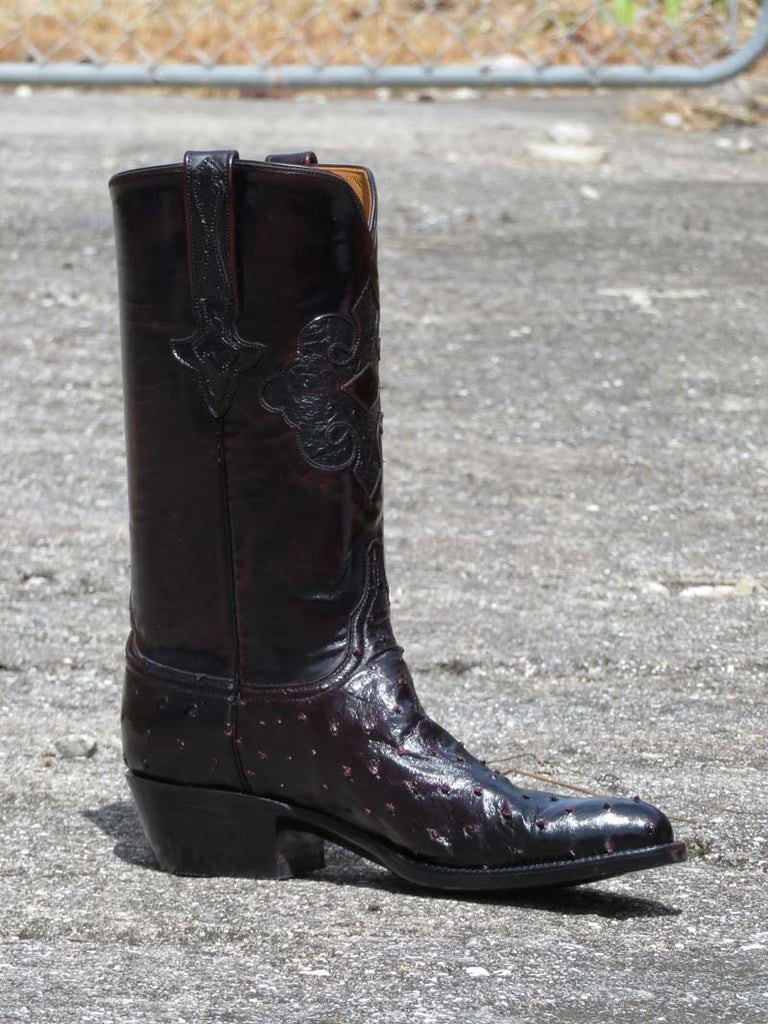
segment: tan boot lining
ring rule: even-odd
[[[318,165],[318,169],[332,173],[340,177],[348,183],[359,198],[364,210],[367,221],[370,225],[373,205],[373,195],[367,172],[364,168],[347,166]]]

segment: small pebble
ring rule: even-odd
[[[586,124],[579,122],[557,122],[550,127],[547,133],[552,141],[563,144],[576,144],[585,145],[593,142],[594,134],[591,128]]]
[[[98,751],[98,744],[95,738],[84,735],[72,734],[61,737],[56,740],[54,745],[59,756],[65,759],[84,758],[90,758]]]
[[[720,598],[732,596],[736,590],[733,585],[693,585],[685,588],[680,592],[679,596],[681,600],[689,600],[703,598]]]
[[[479,94],[477,90],[469,87],[462,87],[454,89],[451,93],[451,98],[455,100],[464,101],[473,100],[477,98]]]
[[[592,166],[602,164],[609,160],[609,151],[604,147],[579,144],[561,144],[549,142],[531,142],[526,147],[527,154],[536,159]]]
[[[664,584],[657,581],[650,580],[643,583],[643,590],[650,595],[657,595],[665,598],[670,596],[669,589]]]

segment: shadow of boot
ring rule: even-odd
[[[153,870],[159,870],[154,857],[145,837],[136,808],[131,801],[117,801],[98,808],[83,811],[82,815],[115,841],[114,852],[115,856],[130,864]]]
[[[546,888],[504,893],[462,893],[423,889],[400,880],[385,869],[366,860],[343,848],[326,843],[326,868],[310,876],[311,879],[329,884],[366,888],[383,893],[411,894],[415,897],[512,907],[527,908],[564,915],[591,916],[620,920],[672,917],[680,916],[680,909],[655,900],[616,893],[593,886]]]

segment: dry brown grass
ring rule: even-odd
[[[730,51],[723,0],[683,0],[673,28],[653,0],[637,0],[632,25],[617,26],[618,0],[551,0],[545,6],[535,0],[338,0],[320,4],[311,0],[77,0],[5,0],[0,11],[0,60],[153,62],[288,63],[471,63],[507,59],[567,64],[603,59],[606,63],[638,63],[638,56],[666,63],[691,63],[694,57],[710,62]],[[753,29],[758,0],[741,0],[740,39],[746,38]]]
[[[675,131],[720,131],[726,129],[736,129],[768,125],[768,95],[757,93],[745,93],[740,102],[728,102],[717,94],[703,95],[688,95],[679,91],[656,94],[651,101],[645,98],[628,106],[624,115],[633,123],[660,125]],[[676,115],[673,122],[667,120],[670,114]]]

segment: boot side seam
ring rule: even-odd
[[[217,444],[219,457],[221,493],[223,505],[228,567],[230,599],[232,618],[232,648],[234,673],[230,718],[232,729],[231,743],[235,762],[243,787],[248,790],[246,775],[237,741],[238,733],[238,704],[241,697],[242,662],[236,574],[229,489],[225,423],[223,418],[217,418]]]

